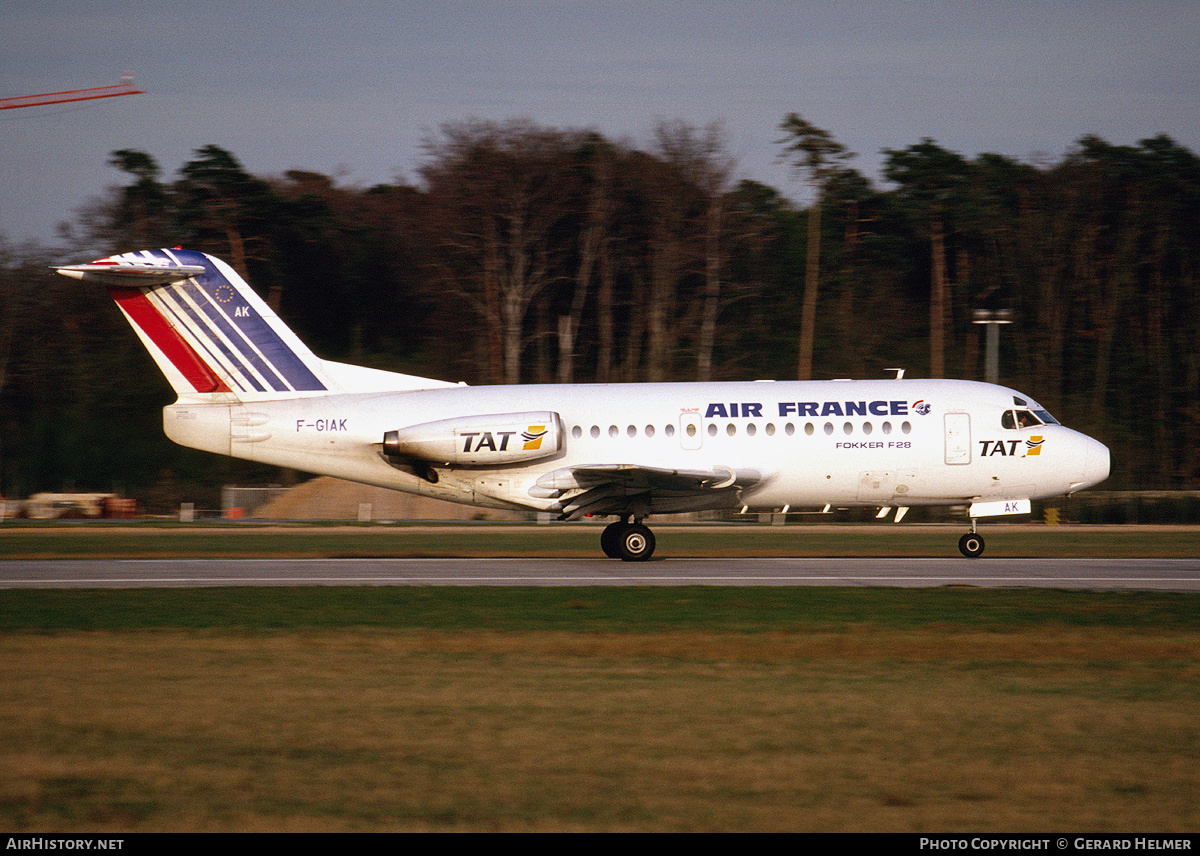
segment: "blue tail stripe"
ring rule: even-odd
[[[191,321],[191,325],[203,332],[208,341],[217,348],[231,366],[258,392],[264,392],[265,388],[255,376],[249,366],[253,366],[274,391],[282,392],[290,390],[286,384],[244,340],[242,336],[213,305],[208,294],[188,281],[175,287],[191,300],[180,299],[176,301]],[[175,251],[175,255],[193,257],[192,261],[183,263],[200,263],[224,283],[224,278],[219,276],[205,257],[199,254]],[[192,306],[192,302],[199,306],[212,322],[211,326]],[[230,350],[221,335],[236,347],[241,356]],[[205,349],[211,356],[212,350],[205,345]],[[220,365],[220,360],[214,360],[214,365]],[[241,386],[232,376],[230,380]],[[232,286],[227,286],[233,294]],[[160,254],[150,253],[156,257]]]
[[[224,356],[225,360],[239,375],[229,374],[228,380],[245,392],[245,385],[239,380],[238,375],[253,387],[255,391],[264,392],[265,388],[258,380],[237,354],[233,353],[217,333],[184,297],[190,296],[198,305],[203,306],[208,300],[185,283],[172,288],[172,292],[182,292],[182,295],[175,295],[173,301],[163,301],[164,305],[180,323],[183,328],[193,327],[204,334],[196,337],[197,343],[210,358],[212,367],[220,367],[222,363],[213,352],[213,347]],[[180,318],[179,312],[185,313],[188,320]],[[277,391],[284,391],[286,387],[276,386]],[[233,330],[225,330],[227,336]],[[221,327],[218,319],[217,327]]]
[[[236,347],[244,359],[261,375],[274,391],[288,391],[289,387],[284,381],[245,340],[243,334],[232,325],[226,315],[216,306],[211,301],[209,290],[196,287],[190,281],[184,284],[183,289],[203,311],[212,324]],[[209,279],[207,275],[196,279],[201,280]],[[225,351],[223,343],[221,350]],[[233,360],[238,359],[230,355]]]
[[[192,326],[204,332],[204,337],[196,337],[197,344],[208,358],[210,366],[219,367],[222,363],[209,345],[214,345],[225,358],[239,373],[240,377],[231,374],[227,379],[238,387],[243,392],[246,388],[240,380],[244,378],[258,393],[266,390],[234,353],[230,351],[200,315],[184,300],[176,299],[172,301],[161,301],[166,310],[179,320],[180,326],[186,328]],[[191,324],[180,317],[179,312],[185,313]]]
[[[266,359],[275,370],[297,391],[321,391],[327,389],[301,359],[279,336],[254,308],[235,299],[237,292],[204,255],[190,251],[174,251],[175,255],[181,263],[203,265],[209,273],[195,280],[208,298],[206,312],[225,330],[225,324],[232,324]],[[259,356],[238,335],[229,337],[248,359],[256,363]],[[274,386],[269,373],[264,372],[264,376]],[[223,287],[231,290],[228,294],[220,291]],[[230,309],[237,313],[231,316]]]

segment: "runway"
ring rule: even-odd
[[[1200,591],[1200,560],[1188,559],[865,559],[762,558],[746,559],[666,559],[644,563],[627,563],[604,559],[404,558],[400,559],[262,559],[24,560],[0,562],[0,588],[128,588],[139,587],[428,585],[483,586],[741,586],[1030,587],[1058,589]]]

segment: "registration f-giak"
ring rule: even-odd
[[[58,269],[61,274],[105,285],[179,396],[163,413],[167,437],[187,447],[472,505],[543,512],[568,520],[591,516],[615,518],[599,539],[605,555],[632,561],[649,559],[656,541],[642,521],[651,515],[719,509],[773,511],[830,506],[872,506],[900,517],[912,505],[966,506],[971,528],[958,545],[965,556],[979,556],[985,545],[976,528],[978,518],[1031,512],[1030,500],[1069,494],[1107,479],[1111,458],[1104,444],[1061,425],[1027,395],[1001,386],[953,380],[884,379],[871,381],[658,383],[653,384],[468,386],[325,361],[315,356],[229,266],[211,255],[177,249],[130,253]]]

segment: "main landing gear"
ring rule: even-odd
[[[977,532],[977,522],[975,518],[971,518],[971,531],[960,538],[959,545],[959,549],[965,557],[972,558],[977,558],[983,553],[985,546],[984,539]]]
[[[655,548],[655,538],[650,529],[639,522],[630,522],[629,517],[606,526],[601,536],[601,547],[606,556],[625,561],[644,561],[650,558]]]

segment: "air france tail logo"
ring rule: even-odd
[[[536,425],[534,426],[529,426],[527,430],[521,434],[522,439],[526,441],[522,450],[540,450],[543,439],[547,433],[546,425]]]

